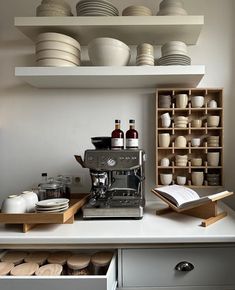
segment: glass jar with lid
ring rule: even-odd
[[[94,275],[106,275],[108,268],[113,256],[113,253],[111,252],[98,252],[94,254],[93,254],[91,258],[91,262],[92,272]]]
[[[74,254],[68,258],[67,262],[68,270],[68,275],[90,275],[91,273],[89,268],[90,262],[90,255],[85,253],[81,253],[77,254]]]
[[[63,183],[57,180],[56,181],[53,177],[49,177],[51,178],[48,178],[47,182],[39,184],[39,192],[40,200],[55,198],[64,198],[65,196]]]

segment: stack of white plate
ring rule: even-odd
[[[36,42],[36,62],[37,66],[80,66],[80,53],[81,49],[78,41],[71,37],[63,34],[50,32],[42,33],[38,35]]]
[[[117,16],[119,15],[119,11],[118,10],[113,4],[106,0],[82,0],[78,2],[76,6],[77,14],[79,16]]]
[[[187,11],[184,8],[183,2],[180,0],[164,0],[160,3],[159,8],[160,8],[158,13],[156,14],[160,16],[167,15],[187,15]]]
[[[143,43],[137,46],[137,55],[136,62],[137,66],[154,66],[154,56],[153,54],[154,50],[152,45],[147,43]]]
[[[162,52],[162,56],[157,62],[158,65],[190,65],[191,63],[191,59],[188,55],[187,49],[187,45],[183,42],[179,41],[170,41],[162,46],[161,50]]]
[[[130,6],[124,9],[122,13],[123,16],[152,16],[152,12],[149,8],[144,6],[133,5],[131,6]]]
[[[36,15],[39,16],[72,16],[71,8],[70,5],[63,0],[42,0],[41,5],[38,6],[36,10]]]
[[[62,212],[68,209],[69,207],[69,199],[61,198],[57,198],[53,199],[49,199],[40,201],[36,203],[36,212],[41,213],[51,213]]]

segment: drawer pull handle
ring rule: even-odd
[[[194,268],[193,264],[190,263],[185,261],[181,261],[183,262],[178,263],[175,267],[176,270],[180,271],[189,272],[187,271],[192,271]]]

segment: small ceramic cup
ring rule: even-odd
[[[186,183],[186,176],[177,176],[176,181],[177,179],[177,184],[180,185],[185,185]]]
[[[170,185],[172,183],[173,175],[171,174],[160,174],[160,180],[162,185]]]
[[[188,95],[186,94],[177,94],[176,96],[175,94],[176,102],[176,107],[179,108],[186,108],[188,104]]]
[[[208,103],[208,107],[211,108],[217,108],[217,102],[214,100],[210,100]]]
[[[4,199],[4,200],[2,204],[1,211],[3,213],[25,213],[26,211],[26,203],[24,199],[24,198],[19,195],[11,195]]]
[[[162,127],[166,128],[170,127],[171,123],[171,118],[169,113],[166,113],[162,114],[160,118],[161,118]]]
[[[208,116],[207,119],[207,123],[208,127],[218,127],[219,125],[220,120],[220,116]]]
[[[35,206],[38,201],[38,197],[36,193],[32,191],[23,191],[21,195],[21,197],[23,197],[25,201],[26,205],[26,212],[34,212],[35,210]]]
[[[191,123],[192,127],[197,128],[203,127],[202,126],[202,120],[200,119],[195,119],[191,121]]]
[[[207,153],[207,157],[208,165],[211,166],[218,166],[219,164],[220,157],[220,153],[218,152],[209,152]]]
[[[199,138],[192,138],[191,143],[192,147],[199,147],[201,143],[201,139]]]
[[[185,137],[183,136],[177,136],[175,140],[175,147],[181,148],[185,148],[187,144],[187,141]]]
[[[158,135],[159,141],[159,147],[169,147],[170,143],[170,134],[168,133],[163,133]]]
[[[204,181],[204,172],[192,172],[191,176],[192,178],[192,184],[196,186],[202,186]]]
[[[162,158],[160,162],[160,165],[166,167],[168,167],[170,164],[170,160],[167,158]]]
[[[191,165],[194,166],[202,166],[202,158],[192,158],[191,161]]]
[[[203,107],[204,103],[204,97],[202,96],[192,96],[191,99],[191,103],[193,108],[199,108]]]

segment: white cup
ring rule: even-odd
[[[162,158],[160,162],[160,165],[166,167],[168,167],[170,164],[170,160],[167,158]]]
[[[179,108],[186,108],[188,104],[188,95],[186,94],[178,94],[174,97],[176,97],[176,107]]]
[[[185,185],[186,183],[186,176],[177,176],[176,180],[177,178],[177,184],[180,185]]]
[[[170,185],[172,181],[173,177],[173,175],[171,174],[160,174],[160,180],[162,185]]]
[[[191,176],[192,178],[192,184],[196,186],[202,186],[204,181],[204,172],[192,172]]]
[[[214,100],[210,100],[208,103],[208,107],[211,108],[217,108],[217,102]]]
[[[220,153],[218,152],[209,152],[207,153],[207,157],[208,165],[211,166],[218,166],[219,164],[220,157]]]
[[[185,137],[183,136],[177,136],[175,140],[175,147],[181,148],[185,148],[187,144],[187,141]]]
[[[169,118],[163,118],[162,120],[161,118],[162,127],[165,128],[169,128],[171,124],[171,119]]]
[[[208,127],[217,127],[219,126],[220,116],[213,115],[215,116],[208,116],[207,119],[207,123]]]
[[[38,197],[36,193],[32,191],[23,191],[21,195],[21,197],[23,197],[25,201],[26,205],[26,212],[35,212],[35,206],[38,201]]]
[[[195,147],[199,147],[201,143],[201,139],[199,138],[192,138],[191,143],[192,146]]]
[[[3,213],[25,213],[26,211],[26,203],[24,199],[24,198],[19,195],[11,195],[4,199],[4,200],[2,204],[1,211]],[[30,224],[30,221],[29,222]]]
[[[170,143],[170,134],[168,133],[163,133],[158,135],[159,141],[159,147],[169,147]]]
[[[204,103],[204,97],[202,96],[192,96],[191,99],[191,103],[193,108],[199,108],[203,107]]]

